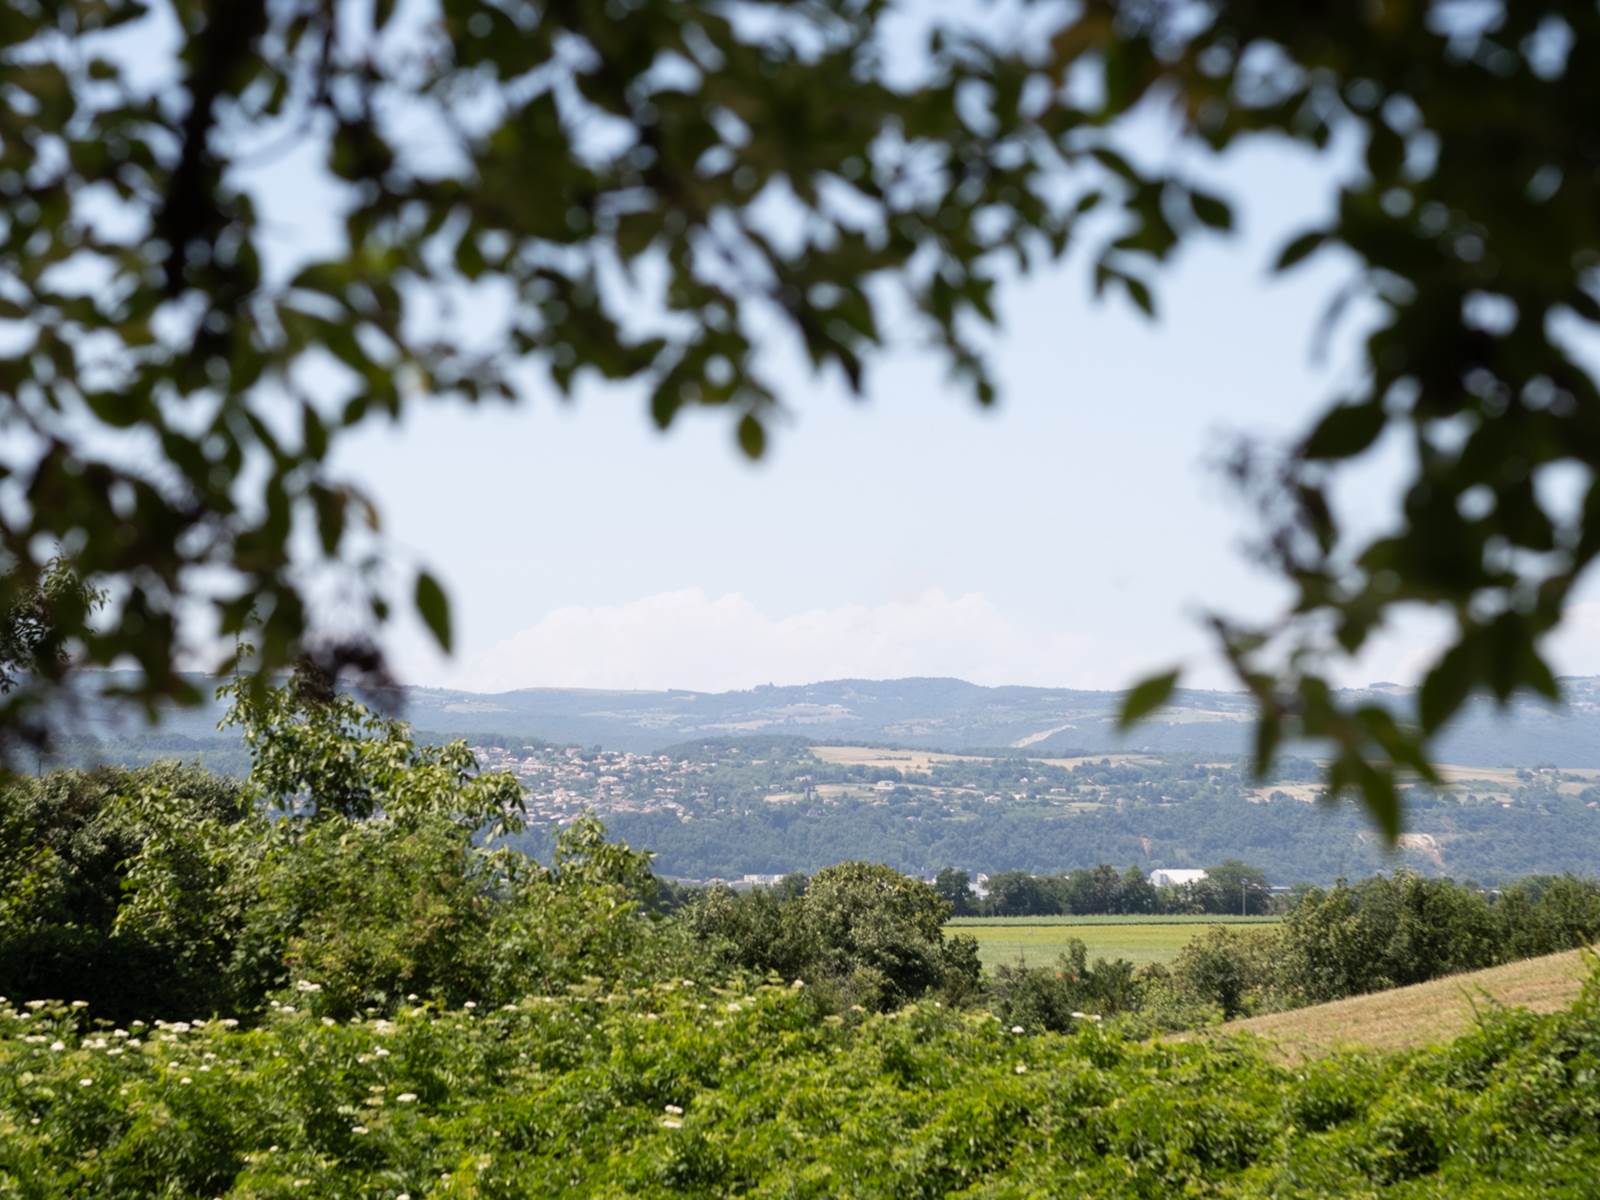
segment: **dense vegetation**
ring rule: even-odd
[[[1125,802],[1085,811],[1017,801],[962,809],[912,791],[882,800],[844,799],[826,806],[752,804],[699,814],[688,823],[669,813],[619,812],[607,816],[608,828],[632,844],[651,847],[662,872],[690,878],[739,878],[741,874],[809,871],[857,855],[921,874],[954,864],[970,871],[1048,873],[1105,863],[1200,868],[1234,856],[1262,866],[1273,882],[1326,882],[1393,869],[1398,861],[1417,870],[1437,871],[1437,864],[1412,853],[1399,858],[1381,845],[1360,813],[1292,801],[1263,805],[1252,800],[1244,780],[1236,779],[1226,791],[1197,786],[1191,794],[1146,800],[1131,794]],[[1529,874],[1589,872],[1600,859],[1600,812],[1588,806],[1596,793],[1581,796],[1530,787],[1515,806],[1412,791],[1406,804],[1411,829],[1446,844],[1446,869],[1458,877],[1493,884]]]
[[[1139,1045],[1150,1034],[1579,943],[1600,934],[1600,888],[1575,879],[1536,881],[1492,901],[1462,886],[1405,876],[1304,895],[1277,932],[1216,932],[1189,945],[1170,970],[1089,959],[1080,942],[1052,968],[1003,967],[982,979],[971,940],[943,932],[951,908],[935,886],[857,861],[755,891],[662,889],[643,855],[607,839],[593,819],[566,826],[544,865],[503,844],[519,823],[520,790],[509,776],[477,770],[465,745],[418,746],[406,728],[302,679],[282,690],[235,698],[254,769],[245,783],[170,764],[13,780],[0,791],[0,1022],[0,1193],[27,1195],[908,1195],[1068,1192],[1157,1196],[1190,1186],[1244,1196],[1359,1192],[1416,1178],[1439,1190],[1492,1176],[1507,1186],[1585,1178],[1600,1150],[1592,1083],[1600,1040],[1600,983],[1559,1018],[1499,1017],[1449,1051],[1287,1070],[1243,1049]],[[1541,1138],[1509,1137],[1506,1128],[1538,1121]]]
[[[1019,1034],[990,1015],[923,1003],[859,1021],[826,1014],[802,988],[743,988],[666,980],[630,991],[584,986],[499,1007],[404,1006],[387,1015],[322,1020],[303,1004],[283,1004],[254,1030],[216,1021],[104,1028],[63,1006],[0,1008],[0,1182],[20,1194],[102,1196],[523,1196],[1010,1197],[1025,1195],[1302,1197],[1348,1195],[1581,1197],[1590,1193],[1600,1157],[1600,987],[1563,1015],[1487,1014],[1479,1030],[1443,1050],[1394,1057],[1349,1057],[1289,1070],[1244,1047],[1137,1045],[1090,1026],[1072,1035]]]

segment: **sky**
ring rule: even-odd
[[[1319,260],[1279,281],[1266,268],[1285,239],[1315,223],[1331,201],[1331,171],[1353,148],[1338,148],[1324,161],[1282,146],[1240,152],[1203,167],[1236,202],[1239,233],[1186,250],[1158,282],[1159,320],[1149,322],[1118,297],[1095,303],[1083,254],[1003,289],[994,355],[1002,402],[982,412],[914,345],[903,346],[869,370],[862,400],[849,398],[837,378],[812,373],[785,344],[769,348],[789,419],[776,430],[766,459],[752,465],[737,452],[725,417],[690,413],[663,436],[650,424],[641,388],[587,385],[571,404],[534,382],[515,408],[416,405],[403,424],[366,429],[344,447],[335,463],[376,497],[397,562],[428,565],[447,583],[455,611],[456,653],[443,657],[411,618],[400,619],[386,640],[400,677],[411,683],[489,690],[542,686],[725,689],[843,677],[952,675],[980,683],[1114,688],[1179,662],[1193,685],[1229,685],[1199,618],[1209,610],[1246,618],[1272,615],[1286,593],[1241,553],[1252,519],[1213,464],[1235,435],[1290,439],[1331,399],[1354,362],[1359,311],[1319,362],[1312,337],[1329,296],[1349,277],[1349,263]],[[255,183],[290,256],[312,252],[336,231],[329,189],[292,160],[274,161]],[[1391,632],[1342,674],[1346,682],[1413,679],[1435,648],[1436,630],[1419,622]],[[1341,502],[1358,526],[1375,527],[1394,509],[1397,455],[1384,448],[1341,489]],[[1555,656],[1563,671],[1600,672],[1600,605],[1581,605]],[[1158,120],[1132,132],[1139,154],[1166,162],[1181,152]]]
[[[1081,256],[1004,290],[995,355],[1003,401],[982,411],[909,346],[870,372],[863,401],[779,354],[787,421],[763,463],[745,462],[717,414],[693,414],[663,436],[651,427],[638,389],[592,387],[570,405],[535,387],[514,410],[439,408],[363,437],[343,463],[381,501],[390,534],[450,583],[459,634],[456,654],[442,659],[413,626],[395,630],[395,658],[408,681],[489,691],[535,686],[726,689],[850,676],[952,675],[980,683],[1112,688],[1179,661],[1196,685],[1228,685],[1198,619],[1207,610],[1263,617],[1284,594],[1239,551],[1251,516],[1212,464],[1235,434],[1289,438],[1326,402],[1350,359],[1348,338],[1321,364],[1313,360],[1312,336],[1326,299],[1347,274],[1340,263],[1317,265],[1290,282],[1273,281],[1266,268],[1277,244],[1312,221],[1327,201],[1326,168],[1282,149],[1229,160],[1220,175],[1241,203],[1241,235],[1187,252],[1159,286],[1160,319],[1151,323],[1118,299],[1094,302]],[[1357,667],[1356,675],[1393,679],[1416,669],[1417,641],[1400,636]],[[1386,487],[1381,467],[1353,505],[1380,514]]]

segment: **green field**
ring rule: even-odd
[[[946,925],[946,932],[973,936],[978,942],[980,959],[986,968],[1022,960],[1031,965],[1044,965],[1054,960],[1071,939],[1083,940],[1091,958],[1126,959],[1136,964],[1171,961],[1189,940],[1218,925],[1273,924],[1276,918],[1231,918],[1207,915],[1190,917],[1084,916],[993,918],[955,918]]]

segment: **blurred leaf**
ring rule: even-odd
[[[1127,729],[1166,703],[1175,689],[1181,675],[1181,669],[1175,669],[1143,680],[1125,693],[1118,721],[1118,729]]]
[[[1385,427],[1387,415],[1381,402],[1338,405],[1325,414],[1304,443],[1302,453],[1308,459],[1337,459],[1353,457],[1368,449],[1377,439]]]
[[[443,651],[450,652],[452,644],[449,603],[444,590],[434,576],[424,570],[417,574],[414,598],[416,609]]]
[[[1310,256],[1328,242],[1328,235],[1323,231],[1317,230],[1303,233],[1292,239],[1280,252],[1273,269],[1278,272],[1286,271]]]

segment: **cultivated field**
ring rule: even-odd
[[[965,755],[915,750],[894,750],[878,748],[839,745],[835,746],[812,746],[809,751],[817,758],[830,764],[850,766],[861,766],[878,769],[895,769],[904,772],[927,773],[934,762],[971,761],[986,761],[978,756]]]
[[[1058,917],[956,918],[946,925],[946,933],[973,936],[978,942],[980,960],[986,968],[1023,961],[1034,966],[1049,965],[1073,938],[1085,942],[1091,960],[1098,957],[1109,959],[1123,958],[1135,964],[1171,961],[1186,943],[1210,928],[1226,924],[1272,924],[1273,918],[1099,916],[1062,916]]]
[[[957,754],[917,750],[904,750],[842,745],[810,746],[810,752],[817,758],[834,765],[861,766],[876,769],[895,769],[903,772],[928,773],[932,764],[940,762],[992,762],[991,756]],[[1126,753],[1108,753],[1067,758],[1049,757],[1029,758],[1036,762],[1068,769],[1104,761],[1114,765],[1125,763],[1146,763],[1159,761],[1149,755]]]
[[[1299,1061],[1346,1048],[1399,1050],[1446,1042],[1469,1029],[1477,1012],[1498,1005],[1549,1013],[1568,1006],[1576,997],[1584,980],[1596,966],[1596,958],[1586,951],[1571,951],[1293,1011],[1268,1015],[1225,1024],[1201,1036],[1247,1033],[1265,1038],[1286,1061]]]

